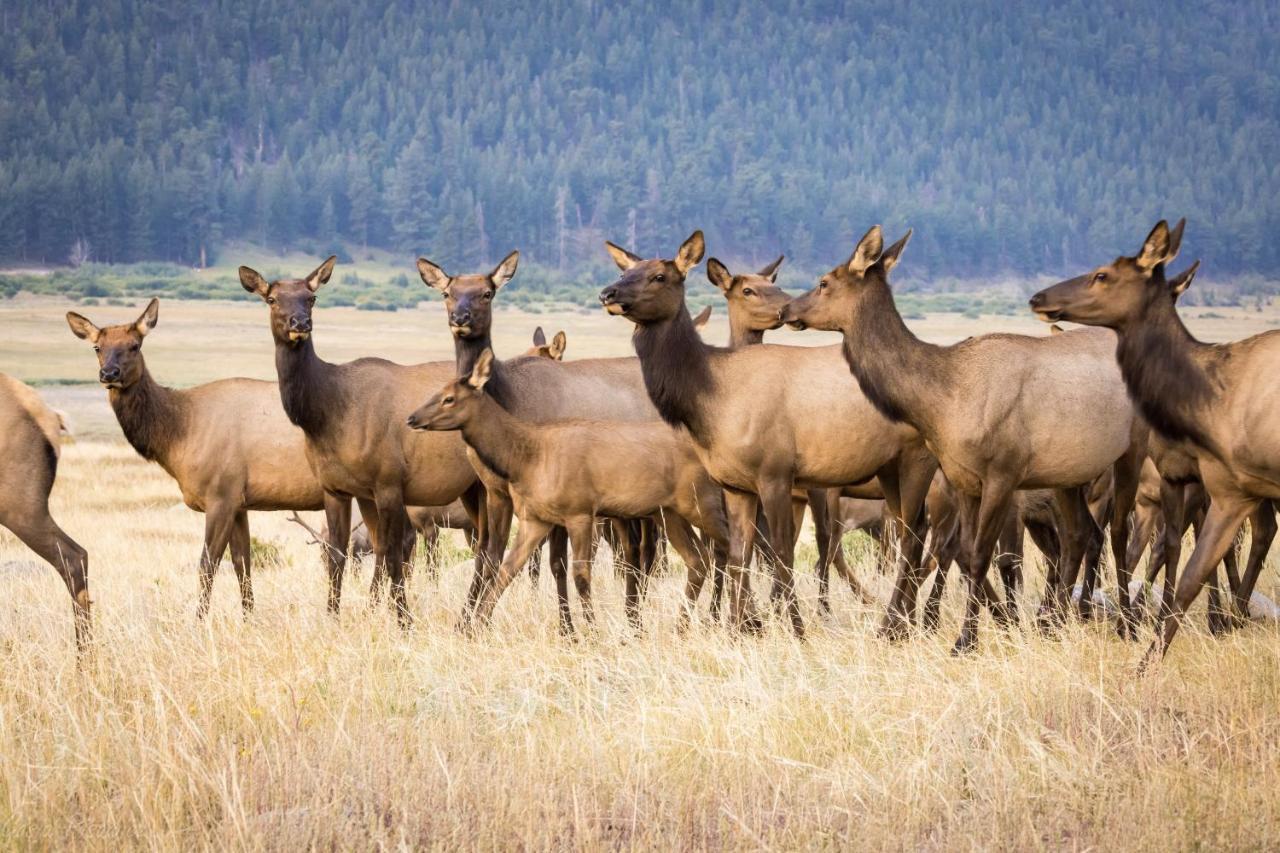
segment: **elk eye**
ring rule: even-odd
[[[652,280],[657,283],[664,283],[666,279],[664,274],[660,273],[654,276]]]
[[[278,302],[275,297],[267,297],[266,302],[270,305],[274,305]]]
[[[451,395],[445,397],[442,401],[445,405],[452,404],[456,399]]]
[[[485,291],[484,298],[487,301],[492,299],[493,293],[492,291]]]
[[[140,344],[139,344],[134,343],[130,348],[130,352],[138,352],[140,349]]]
[[[1102,271],[1098,271],[1094,276],[1094,282],[1099,283],[1105,282],[1107,279],[1107,274]]]
[[[97,345],[93,345],[93,350],[96,354],[101,352],[101,347]]]
[[[743,295],[749,297],[754,295],[755,291],[751,288],[743,288]]]
[[[824,279],[819,282],[818,286],[819,290],[823,290],[827,289],[828,285],[828,281]]]

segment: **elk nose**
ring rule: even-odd
[[[120,370],[116,367],[100,368],[99,378],[101,383],[109,383],[118,381],[120,377]]]
[[[410,414],[406,420],[407,426],[412,429],[416,429],[418,425],[416,414]]]
[[[1029,303],[1032,310],[1038,310],[1044,305],[1047,300],[1044,291],[1037,293],[1030,298]]]
[[[310,332],[312,328],[312,320],[308,317],[291,317],[288,325],[290,331],[301,332]]]
[[[469,310],[465,311],[457,311],[451,314],[451,320],[454,325],[459,326],[468,325],[471,320],[471,316]]]
[[[600,298],[601,303],[607,305],[615,300],[617,293],[616,287],[609,287],[602,291],[599,298]]]

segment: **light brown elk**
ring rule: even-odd
[[[1112,536],[1123,616],[1118,625],[1125,634],[1133,631],[1124,552],[1144,433],[1111,356],[1115,336],[1104,331],[1081,330],[1043,337],[997,334],[974,337],[948,347],[924,343],[909,330],[895,306],[888,279],[911,233],[886,250],[879,225],[862,237],[850,258],[820,278],[817,287],[788,304],[783,319],[796,326],[842,331],[846,361],[862,390],[884,416],[920,431],[959,496],[963,548],[960,558],[967,583],[965,619],[953,651],[960,653],[975,647],[983,581],[1016,489],[1055,488],[1070,537],[1069,557],[1051,573],[1046,598],[1052,613],[1062,613],[1083,554],[1096,528],[1088,514],[1084,488],[1112,465],[1117,467]],[[918,573],[904,582],[913,590],[919,583]]]
[[[312,333],[316,291],[329,280],[337,258],[330,257],[306,278],[266,281],[258,272],[243,266],[238,270],[243,288],[261,297],[269,307],[270,327],[274,341],[280,400],[287,418],[305,434],[305,455],[327,497],[356,499],[372,530],[375,549],[374,593],[380,590],[379,576],[385,572],[390,581],[392,604],[402,627],[410,623],[404,580],[406,527],[409,523],[406,506],[446,505],[465,494],[474,500],[478,485],[461,441],[454,435],[413,433],[404,428],[403,419],[428,389],[438,386],[453,375],[453,364],[442,362],[405,366],[376,357],[340,364],[326,362],[316,354]]]
[[[562,360],[567,346],[567,339],[564,331],[557,332],[549,344],[546,338],[541,326],[537,326],[533,334],[532,347],[525,351],[524,355],[547,358],[558,361]]]
[[[611,422],[659,422],[659,417],[644,389],[639,363],[635,358],[595,358],[563,362],[542,358],[519,357],[492,361],[486,393],[518,418],[539,423],[576,419],[600,422],[605,430]],[[491,273],[452,276],[424,257],[417,262],[422,282],[443,294],[450,327],[454,339],[456,376],[468,376],[481,352],[492,351],[493,303],[499,291],[515,275],[519,255],[513,251]],[[513,510],[503,476],[491,469],[471,450],[468,455],[486,487],[486,525],[483,531],[483,557],[470,588],[463,617],[464,624],[485,589],[493,581],[509,536]],[[653,547],[640,548],[646,540],[652,544],[656,537],[644,536],[638,525],[630,523],[614,537],[622,546],[627,588],[626,605],[629,618],[638,625],[643,578],[652,562]],[[557,588],[561,630],[572,631],[567,584],[567,532],[557,527],[549,537],[549,563]]]
[[[1049,321],[1064,319],[1114,329],[1117,339],[1114,355],[1129,392],[1154,430],[1169,441],[1182,442],[1192,455],[1211,503],[1193,553],[1177,584],[1172,607],[1144,661],[1144,667],[1165,653],[1184,613],[1230,547],[1243,520],[1266,500],[1280,498],[1280,386],[1274,381],[1280,367],[1280,333],[1268,332],[1233,343],[1203,344],[1190,333],[1177,314],[1173,290],[1177,285],[1166,278],[1166,266],[1179,252],[1183,222],[1173,231],[1163,219],[1152,229],[1136,255],[1120,257],[1081,276],[1060,283],[1033,296],[1029,305],[1038,316]]]
[[[730,331],[729,348],[737,348],[764,343],[764,333],[782,327],[779,315],[791,297],[776,284],[778,272],[785,257],[780,256],[757,273],[732,274],[722,262],[713,257],[707,262],[707,277],[723,294],[727,303]],[[830,612],[829,595],[829,568],[834,564],[838,574],[845,579],[861,602],[869,604],[871,600],[846,562],[842,548],[840,529],[832,520],[839,511],[840,489],[830,490],[813,490],[803,494],[813,514],[818,554],[816,570],[819,581],[819,606],[825,612]],[[721,574],[717,574],[713,602],[719,602]],[[694,317],[694,325],[699,326],[699,318]],[[797,523],[793,532],[799,532]]]
[[[687,605],[681,620],[686,623],[709,565],[705,554],[698,550],[691,525],[696,525],[722,543],[728,538],[720,490],[705,471],[689,443],[660,421],[599,423],[588,421],[535,422],[514,415],[486,392],[494,362],[491,350],[483,351],[469,374],[449,383],[407,419],[413,430],[457,430],[490,470],[502,475],[520,521],[516,544],[505,557],[493,584],[485,589],[475,611],[477,620],[487,622],[498,597],[554,526],[567,529],[572,545],[572,573],[585,620],[593,622],[590,570],[596,517],[633,518],[663,517],[669,539],[688,566]]]
[[[140,316],[130,323],[100,327],[73,311],[65,317],[74,335],[92,344],[99,364],[98,376],[125,437],[142,458],[158,463],[177,483],[187,506],[205,515],[204,543],[200,559],[198,616],[208,611],[215,571],[229,547],[239,585],[242,608],[246,613],[254,607],[248,514],[249,510],[325,510],[331,530],[336,530],[325,561],[330,579],[329,609],[336,612],[350,519],[350,501],[327,500],[307,461],[302,434],[284,415],[276,383],[242,378],[224,379],[180,391],[160,384],[150,374],[142,350],[144,340],[158,323],[159,301],[153,298]]]
[[[757,508],[763,508],[778,589],[796,635],[803,635],[804,628],[793,584],[792,488],[831,488],[878,478],[896,518],[906,520],[902,550],[908,561],[920,558],[918,531],[923,521],[922,504],[936,465],[913,428],[892,422],[877,411],[849,375],[839,347],[796,347],[761,344],[732,350],[709,347],[697,335],[684,300],[686,275],[703,258],[703,233],[695,232],[671,259],[643,259],[608,242],[606,247],[623,274],[617,282],[603,289],[600,298],[607,311],[636,323],[633,339],[649,395],[665,420],[688,429],[708,473],[725,487],[731,534],[730,559],[730,616],[738,623],[743,609],[741,579],[754,542]],[[889,630],[902,620],[895,600]]]
[[[89,643],[91,626],[87,552],[60,528],[49,512],[48,500],[55,481],[60,453],[60,420],[32,388],[5,374],[0,375],[0,523],[37,554],[55,568],[65,583],[72,600],[75,642],[78,650],[84,651]]]

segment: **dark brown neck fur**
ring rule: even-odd
[[[316,356],[312,339],[308,338],[295,346],[280,342],[276,343],[276,362],[282,405],[289,419],[309,435],[319,435],[336,419],[340,419],[345,403],[345,397],[335,374],[335,366]]]
[[[1194,338],[1178,316],[1173,300],[1159,287],[1153,286],[1145,309],[1138,321],[1118,326],[1117,360],[1129,394],[1149,424],[1161,435],[1172,440],[1188,440],[1207,449],[1210,445],[1209,437],[1202,427],[1201,412],[1218,395],[1213,380],[1195,358],[1195,354],[1210,347]]]
[[[704,411],[706,396],[715,391],[715,380],[710,368],[710,355],[717,350],[703,342],[692,322],[686,306],[682,304],[675,317],[647,325],[637,325],[633,335],[633,344],[640,361],[645,385],[650,398],[663,420],[674,426],[684,426],[697,438],[705,435],[707,423]]]
[[[175,444],[187,431],[187,403],[181,392],[167,388],[155,382],[144,363],[141,378],[128,388],[109,390],[109,399],[125,437],[138,453],[145,459],[165,464]]]

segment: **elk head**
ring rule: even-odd
[[[562,360],[567,344],[567,338],[564,331],[557,332],[549,344],[542,329],[539,325],[535,330],[533,336],[533,346],[524,353],[525,356],[540,357],[558,361]]]
[[[99,382],[109,389],[125,389],[136,383],[143,376],[145,365],[141,352],[142,341],[158,322],[158,299],[152,298],[136,322],[99,328],[83,316],[74,312],[68,312],[66,318],[72,332],[77,337],[91,343],[99,361]]]
[[[1190,277],[1179,276],[1174,282],[1166,281],[1165,268],[1178,254],[1185,226],[1184,218],[1171,230],[1164,219],[1156,224],[1135,256],[1122,256],[1085,274],[1056,284],[1035,294],[1029,302],[1032,311],[1044,322],[1063,320],[1117,329],[1140,317],[1151,299],[1176,297],[1190,284]]]
[[[707,278],[723,292],[728,303],[731,324],[739,329],[762,332],[776,329],[783,325],[779,315],[791,298],[776,283],[778,270],[784,259],[781,255],[776,260],[758,272],[732,275],[723,263],[714,257],[709,259],[707,265]]]
[[[484,387],[490,377],[493,361],[493,351],[487,348],[479,356],[470,374],[452,380],[439,392],[408,417],[407,424],[410,429],[421,431],[447,431],[461,429],[478,411]]]
[[[877,225],[871,228],[858,243],[849,259],[822,276],[815,288],[787,303],[778,318],[795,329],[811,328],[829,331],[841,331],[848,327],[874,299],[888,291],[888,274],[897,263],[912,234],[911,229],[896,243],[885,250],[881,226]]]
[[[488,274],[476,274],[450,277],[439,266],[424,258],[418,258],[417,267],[421,278],[425,284],[444,295],[451,334],[460,339],[484,338],[490,334],[492,315],[492,300],[499,289],[513,278],[519,261],[519,251],[513,251]]]
[[[270,308],[270,318],[273,337],[278,344],[296,346],[309,339],[312,329],[312,312],[315,302],[315,292],[330,279],[337,257],[331,256],[304,279],[280,279],[269,283],[256,271],[246,266],[239,267],[240,282],[246,291],[259,295]]]
[[[623,273],[619,280],[601,291],[600,300],[608,313],[625,317],[640,325],[654,323],[674,317],[684,306],[684,285],[687,274],[702,259],[705,249],[704,237],[700,230],[694,232],[682,245],[674,258],[669,260],[655,259],[645,260],[606,240],[606,249]]]

